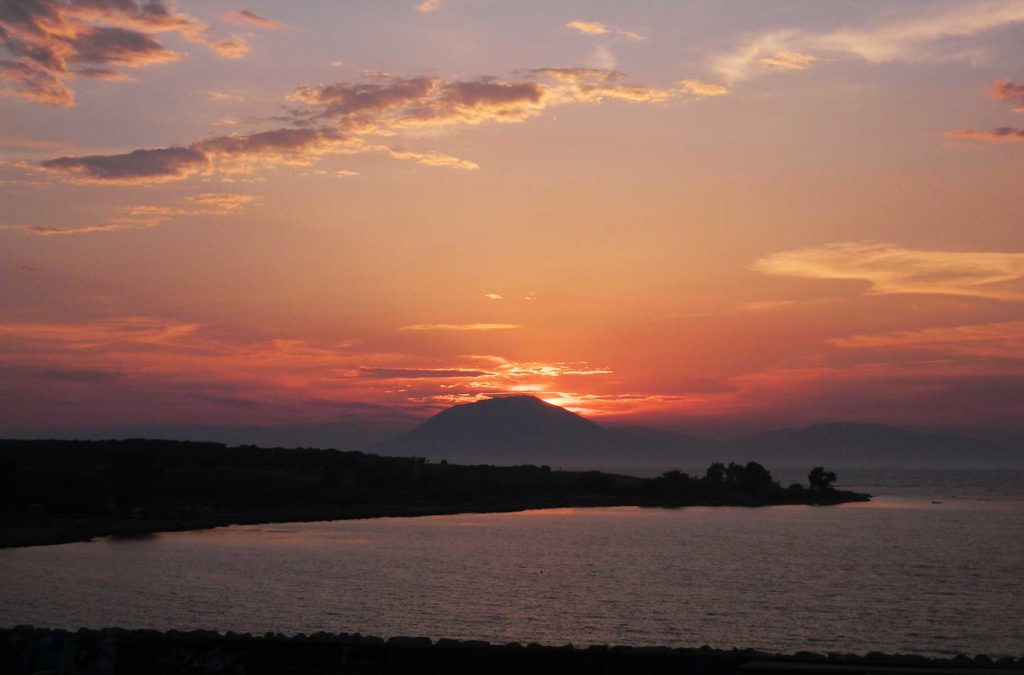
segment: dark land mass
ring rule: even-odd
[[[390,457],[336,450],[232,447],[211,443],[140,440],[102,441],[7,441],[0,441],[0,547],[61,543],[108,535],[129,535],[236,524],[509,511],[555,507],[728,505],[833,504],[870,499],[866,495],[832,489],[828,474],[820,471],[809,485],[780,486],[760,463],[715,465],[698,477],[672,470],[655,479],[591,471],[563,471],[535,465],[505,467],[435,463],[416,457]]]
[[[1024,675],[1024,659],[957,656],[943,660],[910,655],[871,653],[867,655],[803,653],[780,655],[747,649],[716,650],[709,647],[691,648],[599,646],[580,648],[514,644],[494,645],[486,642],[406,637],[383,638],[353,634],[286,635],[269,633],[263,636],[206,631],[80,630],[73,632],[25,627],[0,630],[0,671],[14,675],[37,673],[111,675],[144,673],[148,675],[238,673],[249,675],[321,674],[430,675],[465,675],[487,673],[507,675],[587,674],[622,675],[648,674],[765,675],[796,673],[804,675],[946,675]]]
[[[1024,453],[1021,449],[964,435],[945,432],[918,432],[884,425],[841,423],[820,424],[798,429],[783,428],[731,441],[644,427],[606,427],[531,396],[508,396],[455,406],[433,416],[411,430],[372,449],[383,454],[421,456],[435,461],[445,459],[453,462],[502,464],[543,463],[566,468],[631,467],[635,468],[702,467],[721,458],[739,458],[775,467],[795,467],[825,464],[847,468],[862,467],[1024,467]]]

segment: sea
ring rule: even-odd
[[[839,470],[841,487],[873,494],[871,502],[829,506],[638,508],[575,508],[503,513],[241,526],[130,538],[102,538],[82,543],[0,550],[0,626],[107,627],[311,634],[319,631],[565,645],[660,645],[678,647],[753,648],[773,652],[903,653],[936,656],[966,655],[1024,656],[1024,470]],[[784,483],[803,477],[796,472],[778,471]]]

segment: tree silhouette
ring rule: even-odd
[[[826,490],[831,489],[832,484],[836,481],[836,473],[829,471],[827,473],[823,467],[819,466],[812,469],[808,475],[808,479],[811,489],[820,490]]]

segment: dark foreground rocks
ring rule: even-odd
[[[221,634],[209,631],[81,630],[74,632],[20,626],[12,629],[0,629],[0,673],[12,675],[48,673],[64,675],[152,675],[177,674],[275,675],[282,674],[468,675],[472,674],[533,675],[588,673],[611,675],[658,674],[731,675],[815,674],[970,675],[1024,675],[1024,659],[957,656],[948,660],[874,653],[864,656],[800,652],[794,655],[776,655],[750,650],[674,649],[659,647],[590,646],[580,648],[517,644],[493,645],[485,642],[407,637],[382,638],[370,636],[319,633],[307,636]]]

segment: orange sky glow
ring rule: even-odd
[[[815,2],[557,3],[474,0],[299,4],[261,0],[245,5],[191,0],[111,3],[44,0],[0,13],[0,436],[141,425],[283,425],[373,419],[400,427],[455,403],[523,392],[607,422],[722,431],[844,420],[922,426],[1022,426],[1024,404],[1024,0],[849,3],[825,11]]]

